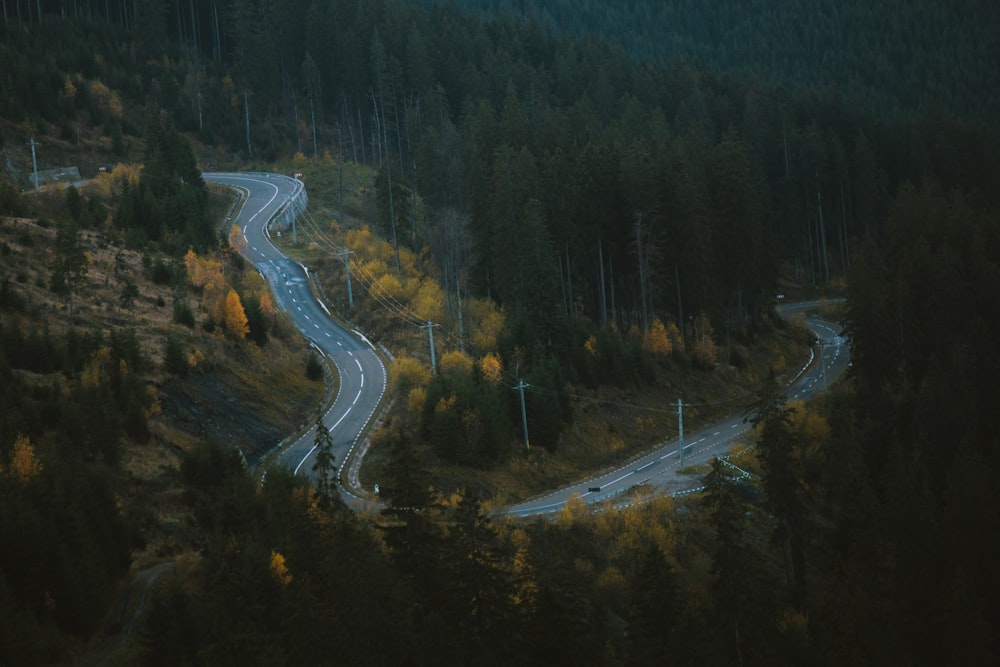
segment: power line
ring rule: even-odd
[[[393,315],[412,326],[419,327],[424,326],[424,320],[391,295],[386,293],[378,284],[378,280],[370,271],[363,261],[356,264],[354,275],[372,299]],[[319,224],[306,208],[304,212],[305,227],[308,227],[314,241],[336,254],[344,256],[356,253],[338,245],[322,230]]]

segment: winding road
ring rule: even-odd
[[[247,245],[244,255],[260,272],[271,287],[277,306],[288,313],[292,322],[321,353],[332,361],[339,374],[340,386],[336,398],[323,417],[323,423],[333,436],[335,462],[342,470],[342,488],[349,497],[358,498],[350,489],[358,489],[355,467],[344,478],[343,465],[348,461],[360,435],[371,420],[386,390],[386,371],[372,344],[360,333],[345,330],[332,319],[326,306],[310,290],[307,268],[285,256],[272,244],[269,223],[302,186],[301,182],[283,175],[258,173],[204,173],[204,181],[234,188],[242,192],[243,197],[231,221],[242,229]],[[315,428],[311,428],[306,434],[281,450],[277,460],[299,474],[311,475],[315,448]]]
[[[701,478],[679,474],[681,464],[679,439],[672,439],[654,450],[614,470],[587,481],[582,481],[536,498],[507,508],[507,514],[517,516],[531,516],[559,511],[574,494],[587,503],[598,503],[610,500],[637,486],[646,485],[656,488],[659,493],[677,496],[700,488]],[[850,361],[850,349],[839,325],[828,322],[815,315],[808,315],[807,323],[817,340],[806,363],[787,386],[786,395],[793,400],[806,400],[819,393],[847,369]],[[695,466],[709,462],[713,457],[729,455],[730,442],[751,428],[742,415],[736,415],[702,428],[693,433],[686,433],[683,442],[683,467]],[[809,313],[818,309],[820,302],[801,302],[781,307],[782,314],[788,315],[798,312]]]
[[[268,224],[302,187],[302,183],[286,176],[261,173],[205,173],[204,180],[237,189],[245,194],[232,221],[242,229],[247,241],[246,258],[254,264],[271,287],[279,307],[288,312],[294,325],[336,366],[340,376],[339,392],[322,420],[333,436],[335,459],[339,466],[350,459],[352,451],[383,397],[386,387],[386,371],[372,344],[359,332],[342,329],[331,317],[325,305],[310,290],[307,269],[281,253],[272,243]],[[559,511],[573,495],[590,504],[611,500],[638,485],[651,485],[663,493],[680,495],[698,486],[699,480],[678,473],[681,467],[679,440],[675,439],[617,469],[505,509],[512,516],[540,515]],[[808,361],[787,386],[787,397],[803,401],[816,395],[846,370],[850,361],[850,348],[839,327],[811,313],[818,310],[819,302],[803,302],[782,306],[782,314],[806,313],[808,326],[817,338]],[[730,442],[750,428],[738,414],[688,434],[683,441],[683,462],[685,467],[706,463],[714,457],[727,455]],[[316,431],[311,430],[279,453],[279,460],[298,474],[311,474]],[[348,499],[360,499],[361,488],[357,480],[358,465],[352,465],[341,486]]]

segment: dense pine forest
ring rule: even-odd
[[[674,59],[690,59],[716,71],[778,84],[787,88],[836,95],[860,103],[878,114],[890,115],[935,107],[988,120],[1000,114],[998,69],[993,65],[1000,59],[1000,45],[994,36],[1000,31],[1000,15],[991,4],[974,0],[953,3],[908,1],[819,3],[802,0],[777,3],[760,0],[728,0],[694,5],[670,0],[639,0],[626,3],[578,0],[449,0],[452,4],[488,15],[499,12],[524,18],[577,38],[602,37],[615,41],[633,59],[666,63]],[[449,5],[448,0],[425,0],[425,4]]]
[[[123,496],[121,447],[149,441],[156,368],[180,382],[196,329],[244,355],[254,355],[281,326],[220,235],[199,169],[268,167],[278,161],[360,165],[369,175],[371,229],[392,245],[396,268],[421,258],[445,294],[441,318],[460,347],[547,387],[616,387],[639,393],[673,370],[709,375],[742,362],[714,353],[724,340],[748,346],[766,331],[786,326],[774,314],[776,294],[847,295],[846,320],[855,360],[848,377],[815,404],[790,403],[771,385],[753,411],[752,482],[733,480],[718,463],[708,471],[703,495],[596,512],[572,502],[553,519],[517,522],[493,515],[477,487],[435,493],[413,441],[430,440],[439,458],[482,470],[504,462],[518,429],[509,388],[493,389],[485,371],[430,381],[409,425],[390,421],[380,439],[390,451],[383,512],[362,517],[283,470],[268,470],[265,485],[247,471],[238,452],[208,436],[182,446],[174,481],[186,510],[183,547],[162,550],[171,566],[150,594],[132,641],[115,655],[116,664],[992,664],[998,657],[1000,583],[990,536],[1000,531],[1000,509],[990,490],[1000,467],[1000,444],[989,417],[1000,357],[992,338],[1000,310],[1000,173],[996,79],[998,12],[990,3],[789,3],[794,9],[724,1],[698,11],[675,3],[322,1],[5,0],[0,28],[0,148],[5,158],[0,213],[17,233],[4,258],[40,242],[52,244],[49,265],[32,274],[4,269],[0,308],[0,664],[60,664],[74,661],[99,629],[150,521]],[[174,292],[173,336],[155,362],[130,332],[51,331],[26,294],[31,282],[54,293],[70,320],[90,262],[81,231],[150,258],[141,271]],[[105,196],[65,195],[55,215],[30,195],[28,142],[42,135],[50,166],[97,133],[80,171],[91,178],[107,163],[143,161],[141,177],[120,168]],[[534,397],[540,445],[554,451],[573,412],[564,399]],[[190,276],[208,265],[240,303],[236,325]],[[489,304],[501,325],[487,344],[475,336],[473,304]],[[644,342],[661,330],[670,353],[665,362]],[[131,313],[137,293],[122,287],[116,306]],[[448,402],[461,408],[453,425],[435,417]]]

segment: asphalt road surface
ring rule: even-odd
[[[310,340],[314,347],[334,363],[340,376],[339,391],[333,403],[323,416],[323,424],[332,433],[336,466],[342,467],[374,413],[386,389],[386,371],[372,344],[359,333],[345,330],[332,319],[326,307],[310,290],[307,268],[283,255],[272,243],[268,222],[301,185],[295,179],[275,174],[207,173],[202,176],[207,182],[225,185],[243,191],[245,199],[235,212],[232,222],[242,229],[247,241],[245,256],[260,272],[271,287],[276,306],[287,312],[295,326]],[[315,428],[283,449],[277,460],[298,474],[313,476]],[[342,488],[357,489],[357,480],[342,478]]]

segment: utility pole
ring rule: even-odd
[[[248,155],[251,159],[253,155],[251,140],[251,135],[249,115],[248,96],[246,89],[244,87],[243,96],[245,119],[246,142],[248,151]]]
[[[438,325],[428,320],[426,324],[421,327],[422,328],[426,327],[428,330],[429,338],[432,373],[436,375],[436,366],[435,351],[433,337],[433,327],[438,326]]]
[[[351,278],[349,260],[349,250],[345,249],[337,253],[342,256],[345,264],[346,274],[346,281],[349,300],[349,309],[353,309],[353,296],[351,284]]]
[[[684,447],[683,424],[683,405],[681,399],[678,399],[677,406],[679,425],[679,453],[680,469],[683,469],[684,465]]]
[[[39,188],[38,173],[36,155],[36,144],[35,140],[31,137],[30,142],[32,155],[34,188],[37,190]]]
[[[520,397],[520,404],[522,416],[522,424],[526,448],[530,450],[530,445],[526,415],[526,410],[524,394],[524,389],[532,386],[524,382],[520,377],[517,385],[511,389],[514,390],[519,391]]]

